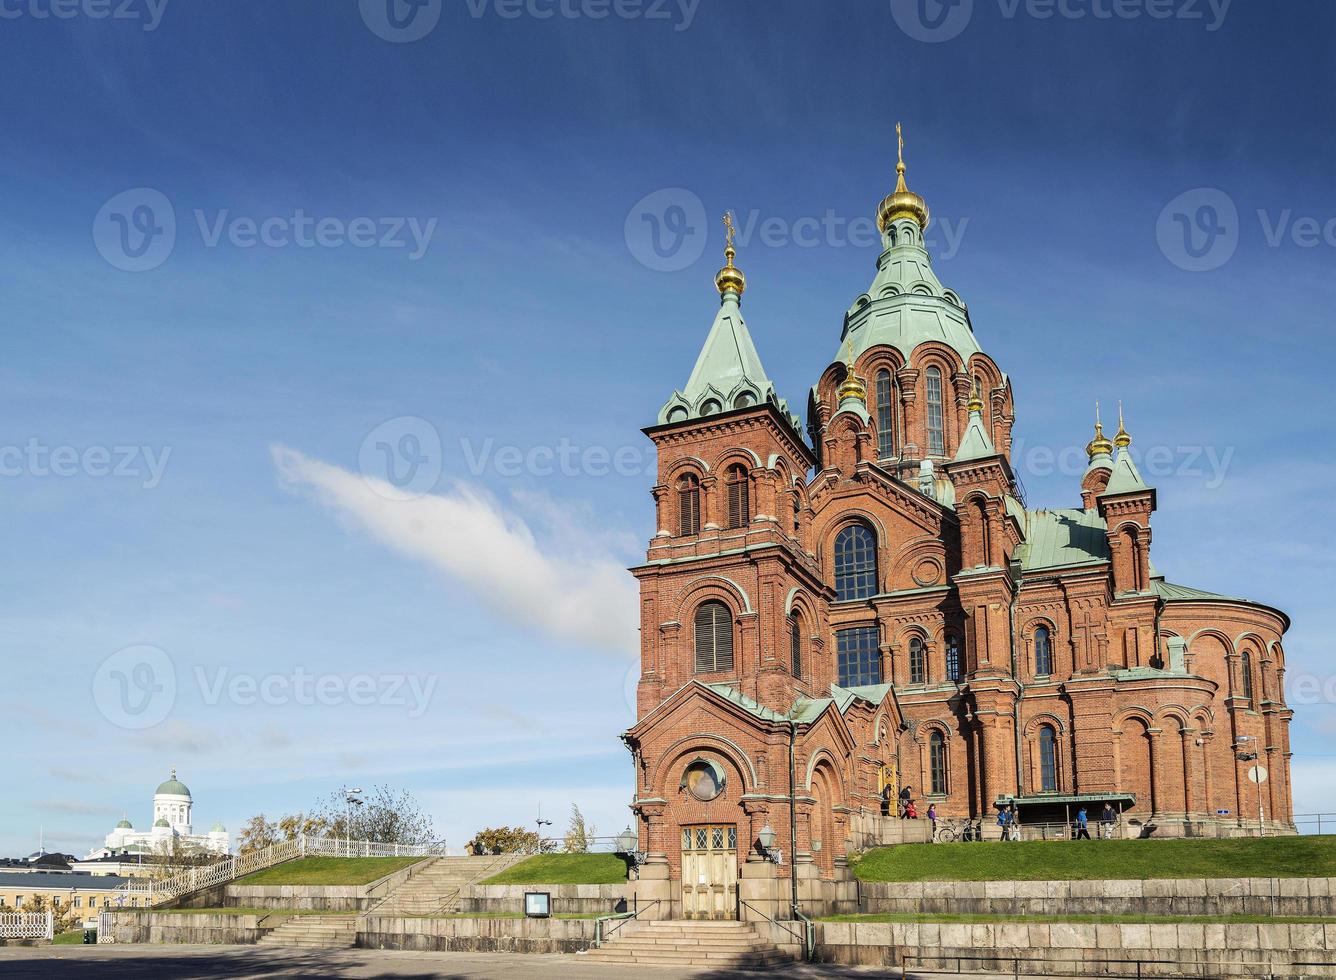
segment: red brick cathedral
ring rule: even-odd
[[[642,668],[636,725],[623,736],[635,760],[635,797],[646,875],[673,883],[670,897],[687,914],[731,914],[735,880],[764,863],[773,877],[839,878],[848,850],[886,839],[898,822],[881,818],[882,798],[908,786],[921,814],[931,802],[944,823],[979,822],[997,837],[996,811],[1011,802],[1024,828],[1063,822],[1085,804],[1093,827],[1107,801],[1121,815],[1118,834],[1209,835],[1255,830],[1261,813],[1271,831],[1292,830],[1288,722],[1283,695],[1285,615],[1269,606],[1169,583],[1150,560],[1151,518],[1158,500],[1135,466],[1123,420],[1111,442],[1096,422],[1087,468],[1068,508],[1028,510],[1010,460],[1015,413],[1013,383],[980,344],[965,301],[936,278],[923,237],[930,216],[924,199],[907,189],[902,158],[896,190],[877,209],[883,246],[874,279],[844,314],[840,356],[823,370],[809,393],[806,430],[769,379],[740,311],[746,280],[736,265],[730,225],[726,265],[715,278],[722,303],[684,389],[674,392],[647,433],[657,448],[656,531],[636,575],[641,585]],[[1258,763],[1269,772],[1258,788],[1247,774]]]

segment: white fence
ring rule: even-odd
[[[11,939],[37,938],[49,940],[53,938],[54,918],[52,913],[49,911],[41,913],[0,913],[0,938]]]
[[[133,879],[117,888],[116,907],[141,907],[159,905],[200,889],[227,883],[242,876],[294,859],[316,856],[364,858],[369,857],[418,857],[445,856],[448,852],[444,844],[413,845],[352,840],[332,837],[312,837],[303,835],[256,851],[225,859],[214,864],[190,868],[161,880]]]

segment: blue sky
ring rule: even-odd
[[[630,764],[615,735],[629,724],[636,590],[619,569],[637,561],[652,530],[648,443],[638,431],[687,375],[715,310],[723,209],[738,212],[748,321],[768,370],[795,407],[837,350],[842,312],[871,280],[877,250],[859,233],[894,179],[894,121],[904,120],[910,183],[933,207],[938,276],[969,302],[978,338],[1016,384],[1020,468],[1032,506],[1076,504],[1079,476],[1046,460],[1088,440],[1094,400],[1123,401],[1138,450],[1162,449],[1153,559],[1173,581],[1277,604],[1290,612],[1289,677],[1311,679],[1294,723],[1297,809],[1336,811],[1331,609],[1333,440],[1331,417],[1335,11],[1325,2],[1013,2],[710,0],[607,6],[592,0],[455,0],[387,13],[386,0],[129,1],[114,18],[84,0],[51,17],[49,0],[0,3],[0,239],[3,537],[0,696],[10,786],[0,813],[0,854],[47,845],[83,853],[123,813],[145,826],[152,789],[173,764],[195,792],[197,825],[298,810],[343,784],[411,788],[455,845],[483,824],[558,821],[578,802],[603,833],[626,825]],[[303,676],[326,678],[322,696],[299,694]]]

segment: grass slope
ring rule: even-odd
[[[906,882],[941,880],[971,881],[1255,877],[1297,877],[1336,876],[1336,836],[1297,836],[1284,838],[1204,840],[1169,839],[1153,840],[996,842],[908,845],[870,850],[853,868],[857,877],[865,881]]]
[[[571,884],[618,884],[627,881],[627,867],[623,858],[613,854],[544,854],[531,857],[484,881],[483,884],[546,884],[550,885]]]
[[[237,885],[351,885],[366,884],[424,859],[420,857],[335,858],[330,857],[311,857],[286,862],[251,874],[237,880]]]
[[[82,945],[84,941],[84,929],[80,927],[59,933],[54,936],[52,941],[53,945]]]

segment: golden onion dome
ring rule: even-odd
[[[1119,427],[1113,441],[1114,445],[1121,449],[1125,448],[1131,444],[1132,439],[1125,429],[1122,406],[1120,401],[1119,408]]]
[[[970,413],[982,413],[985,406],[977,378],[972,388],[970,396],[967,404],[967,408]]]
[[[894,192],[883,199],[878,208],[877,220],[879,229],[885,233],[893,221],[903,218],[911,218],[917,222],[921,230],[925,230],[929,223],[930,217],[928,206],[922,197],[908,189],[905,179],[906,168],[903,156],[903,140],[901,126],[898,122],[896,128],[898,145],[897,182]]]
[[[1104,434],[1101,422],[1096,422],[1094,438],[1087,445],[1086,450],[1088,457],[1093,458],[1098,455],[1107,455],[1112,453],[1114,447]]]
[[[852,336],[846,338],[846,348],[845,357],[846,375],[837,392],[840,401],[851,397],[866,403],[867,390],[865,384],[855,373],[852,343]]]
[[[736,253],[733,242],[735,231],[731,212],[726,212],[724,216],[724,222],[726,230],[726,247],[725,251],[726,265],[717,272],[715,279],[716,286],[721,295],[731,291],[736,293],[740,297],[746,290],[746,278],[742,271],[733,264]]]

